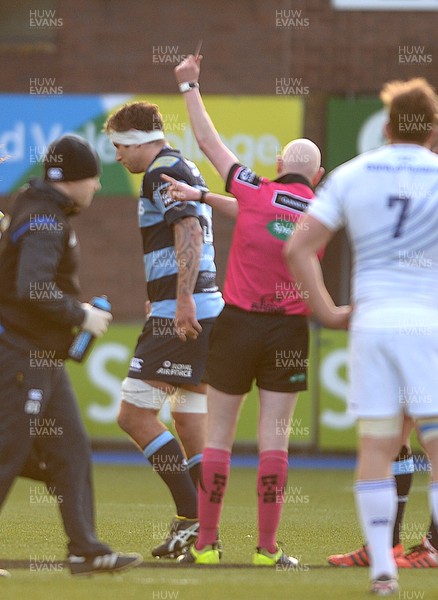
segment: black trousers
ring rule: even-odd
[[[49,491],[57,500],[68,539],[68,553],[90,556],[111,552],[110,547],[98,541],[95,532],[90,443],[81,419],[75,396],[63,365],[50,359],[32,356],[0,342],[0,508],[3,503],[15,478],[20,474],[31,453],[32,447],[43,455],[47,468],[47,485]],[[30,493],[30,502],[41,500],[41,491],[37,488],[35,494]]]

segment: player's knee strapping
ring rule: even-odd
[[[391,417],[371,419],[362,418],[358,420],[358,432],[361,437],[384,438],[389,438],[397,436],[401,432],[403,419],[403,415],[401,413]]]
[[[171,408],[172,414],[173,412],[182,413],[190,413],[207,414],[207,398],[206,394],[190,391],[179,387],[174,394],[170,396]]]
[[[434,417],[430,418],[419,418],[417,421],[417,426],[420,438],[422,442],[428,442],[434,440],[438,438],[438,417]]]
[[[122,395],[122,399],[127,402],[140,408],[156,410],[159,411],[169,395],[163,390],[154,387],[140,379],[137,379],[128,377],[123,380],[121,388]]]

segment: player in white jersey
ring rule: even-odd
[[[389,595],[398,589],[397,570],[392,551],[392,534],[396,508],[396,494],[390,465],[401,444],[401,431],[404,413],[416,420],[421,443],[429,456],[432,465],[430,502],[435,523],[438,518],[438,181],[438,157],[429,150],[437,135],[438,99],[430,85],[422,77],[405,82],[389,82],[384,86],[381,96],[390,114],[384,130],[390,145],[357,157],[338,168],[329,176],[300,227],[288,241],[285,252],[291,270],[309,294],[309,303],[317,316],[326,327],[346,328],[350,321],[350,409],[357,415],[360,440],[355,494],[360,518],[371,556],[371,591],[380,595]],[[350,239],[354,258],[352,307],[336,307],[324,284],[316,252],[330,240],[337,229],[345,225]]]

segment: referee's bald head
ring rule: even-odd
[[[309,139],[301,138],[289,142],[284,148],[279,159],[280,174],[283,175],[289,173],[299,174],[305,177],[312,183],[321,166],[321,153],[317,145]]]

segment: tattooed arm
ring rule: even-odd
[[[176,255],[178,266],[177,291],[177,303],[175,317],[175,325],[181,340],[185,341],[189,338],[196,339],[202,328],[196,318],[196,307],[193,294],[199,271],[202,248],[202,230],[198,219],[194,217],[187,217],[176,222],[174,226],[174,239]]]

